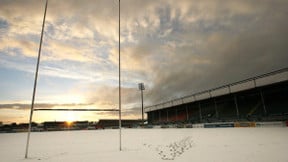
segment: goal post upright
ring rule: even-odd
[[[32,124],[33,112],[34,108],[34,104],[36,92],[38,76],[39,67],[41,55],[41,51],[42,47],[43,36],[45,25],[46,14],[47,10],[48,0],[46,0],[45,7],[44,15],[42,25],[41,35],[40,40],[38,54],[36,69],[34,81],[33,91],[32,98],[30,113],[29,122],[28,132],[27,139],[25,154],[25,158],[28,158],[28,153],[30,138]]]
[[[38,108],[34,109],[34,105],[36,93],[37,86],[38,74],[40,62],[42,45],[44,31],[45,25],[46,14],[47,12],[48,0],[46,0],[45,7],[44,16],[42,26],[40,41],[39,46],[37,62],[36,66],[36,70],[35,74],[33,90],[31,107],[30,112],[29,123],[27,139],[25,154],[25,159],[29,158],[28,157],[28,153],[30,140],[30,137],[32,126],[33,112],[36,111],[118,111],[119,113],[119,150],[122,151],[122,134],[121,129],[122,131],[121,114],[121,66],[120,47],[120,0],[118,0],[119,2],[118,10],[119,12],[118,19],[119,27],[118,25],[119,37],[118,47],[119,59],[119,65],[118,69],[119,75],[119,109],[44,109]]]
[[[120,47],[121,47],[120,44],[120,0],[119,0],[118,9],[118,21],[119,19],[118,24],[119,22],[118,27],[118,40],[119,38],[118,46],[119,62],[119,68],[118,66],[119,70],[119,149],[121,152],[122,148],[122,134],[121,130],[122,125],[121,120],[121,62]]]

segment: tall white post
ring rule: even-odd
[[[30,138],[32,123],[33,113],[34,109],[34,105],[36,90],[38,77],[38,73],[40,61],[42,45],[43,36],[45,24],[46,14],[47,10],[48,0],[46,0],[44,15],[42,26],[40,41],[39,45],[38,56],[36,68],[34,83],[32,99],[31,108],[30,112],[29,125],[27,139],[25,155],[25,158],[28,158],[28,153]]]
[[[122,126],[121,119],[121,61],[120,48],[120,0],[119,0],[119,4],[118,9],[119,13],[118,14],[119,18],[118,16],[119,24],[118,28],[119,30],[118,32],[119,36],[118,34],[119,38],[118,46],[119,60],[119,149],[121,152],[122,148],[122,141],[121,126],[122,128],[121,124]]]

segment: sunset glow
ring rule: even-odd
[[[60,113],[64,116],[65,120],[66,121],[69,123],[73,123],[71,122],[76,121],[75,115],[71,112],[67,112],[63,113]]]
[[[121,46],[121,86],[123,118],[129,118],[137,119],[141,118],[141,101],[138,83],[145,83],[144,100],[144,107],[160,103],[187,95],[286,67],[288,58],[288,40],[287,1],[283,0],[276,1],[270,0],[241,1],[207,0],[200,1],[194,0],[121,0],[120,24]],[[49,0],[44,31],[35,102],[35,108],[53,109],[58,108],[95,108],[115,109],[119,108],[118,37],[118,14],[119,0],[112,0]],[[35,71],[45,4],[45,0],[6,1],[0,0],[0,74],[1,78],[0,89],[0,122],[6,123],[21,122],[28,122],[30,111]],[[104,118],[117,118],[118,114],[114,112],[54,112],[35,112],[33,120],[37,122],[52,121],[98,120]]]

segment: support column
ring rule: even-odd
[[[219,115],[217,107],[216,99],[214,97],[214,103],[216,115],[217,120],[219,117]]]
[[[166,122],[168,122],[169,115],[168,110],[167,108],[166,113]]]
[[[200,102],[198,102],[199,112],[200,121],[202,121],[202,115],[201,106]]]
[[[186,120],[188,123],[189,118],[188,109],[188,105],[187,103],[185,108],[186,110]]]
[[[155,112],[153,110],[151,113],[152,118],[152,122],[150,123],[154,124],[155,118]]]
[[[260,91],[261,100],[263,107],[264,113],[266,116],[267,112],[265,102],[263,94],[261,89]]]
[[[239,110],[238,106],[237,99],[236,95],[234,95],[234,100],[236,111],[237,118],[239,119]]]
[[[178,115],[177,108],[175,108],[176,121],[178,121]]]
[[[144,112],[143,99],[143,90],[141,88],[141,99],[142,103],[141,101],[142,110],[141,108],[142,112],[142,123],[144,126]],[[144,85],[143,86],[144,88]]]

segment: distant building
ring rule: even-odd
[[[63,130],[63,129],[68,127],[68,126],[67,122],[61,121],[48,121],[43,123],[43,127],[45,131],[59,131]]]
[[[89,125],[89,121],[77,121],[72,123],[72,127],[76,129],[83,129],[81,130],[85,129],[88,129]]]
[[[14,123],[10,124],[7,124],[0,126],[0,132],[3,133],[7,133],[22,132],[27,132],[28,130],[29,125],[28,123],[24,123],[16,124],[18,123]],[[34,122],[32,122],[32,128],[34,128],[38,126],[38,124]]]
[[[44,122],[43,125],[43,129],[46,131],[53,131],[70,130],[79,130],[88,129],[89,125],[89,121],[76,121],[72,122],[60,121],[47,121],[49,122]]]

